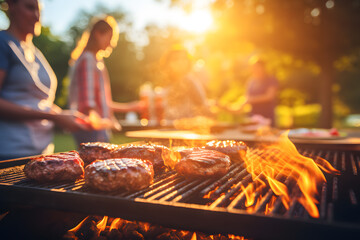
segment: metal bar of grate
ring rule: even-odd
[[[156,178],[155,183],[152,184],[148,189],[144,189],[130,194],[125,197],[129,198],[141,197],[146,197],[157,191],[157,189],[164,188],[169,181],[173,181],[177,176],[177,174],[173,172],[169,172],[164,175],[160,176],[162,177]],[[149,190],[150,189],[152,190]]]
[[[208,185],[211,180],[210,178],[209,180],[205,180],[205,181],[199,184],[197,185],[199,186],[194,187],[186,192],[180,195],[173,199],[173,201],[177,202],[181,201],[183,202],[190,198],[193,195],[197,194],[199,190],[203,188],[203,187]]]
[[[221,186],[223,184],[227,184],[229,177],[233,175],[235,173],[240,169],[243,168],[243,164],[240,165],[240,166],[237,164],[233,164],[232,169],[230,169],[229,173],[228,173],[224,176],[210,185],[208,186],[200,192],[200,195],[206,195],[210,192],[214,190],[217,186]]]
[[[352,155],[351,153],[350,158],[351,164],[353,172],[353,175],[357,175],[358,173],[355,160],[353,153]]]

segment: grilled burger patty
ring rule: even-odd
[[[175,170],[179,173],[185,176],[194,177],[204,177],[219,176],[223,175],[227,173],[229,169],[231,164],[230,159],[227,155],[217,151],[204,149],[200,148],[194,148],[190,149],[179,151],[181,156],[180,160],[175,164]]]
[[[163,152],[166,151],[170,151],[167,147],[160,145],[155,145],[151,144],[149,145],[130,145],[123,147],[119,148],[112,153],[113,157],[118,158],[139,158],[143,160],[149,160],[153,165],[155,172],[157,172],[161,170],[164,166],[164,162],[162,156]]]
[[[35,180],[41,182],[56,181],[67,180],[75,180],[79,178],[83,177],[84,173],[83,162],[79,155],[76,151],[71,151],[69,152],[56,154],[38,157],[33,159],[24,166],[24,172],[27,178]]]
[[[113,154],[112,156],[113,151],[114,151],[119,148],[119,146],[115,144],[106,143],[102,142],[89,142],[87,143],[82,143],[80,144],[79,153],[85,164],[86,165],[90,164],[91,163],[96,160],[102,160],[106,159],[113,158]]]
[[[109,159],[102,161],[96,161],[89,165],[85,169],[85,183],[92,188],[97,189],[103,191],[112,191],[120,189],[125,189],[129,191],[135,190],[139,190],[147,187],[153,182],[153,178],[154,174],[152,163],[148,161],[139,159],[131,158],[118,158],[114,159]]]
[[[227,140],[222,141],[214,140],[207,143],[206,144],[204,148],[210,150],[215,150],[219,152],[221,152],[229,156],[232,162],[239,162],[244,160],[245,159],[248,147],[247,146],[244,142],[241,141]]]

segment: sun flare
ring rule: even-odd
[[[192,32],[199,33],[203,33],[207,31],[212,27],[213,23],[213,19],[212,15],[210,11],[205,9],[201,9],[203,10],[195,10],[185,16],[178,24],[182,29]]]

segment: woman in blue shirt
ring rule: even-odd
[[[278,82],[276,78],[268,74],[265,67],[265,62],[261,60],[257,59],[251,63],[251,69],[252,73],[247,85],[246,92],[245,101],[239,106],[235,109],[227,107],[224,107],[229,111],[235,113],[243,111],[243,107],[248,104],[251,105],[251,116],[260,115],[266,118],[271,120],[272,127],[275,125],[275,116],[274,112],[276,105],[276,97],[278,90]]]
[[[9,29],[0,32],[0,160],[33,155],[51,152],[52,132],[54,123],[65,129],[72,131],[83,129],[83,127],[75,121],[75,115],[64,112],[52,102],[54,101],[57,83],[56,77],[50,66],[42,54],[32,43],[32,38],[40,29],[39,17],[40,14],[38,0],[7,0],[8,8],[7,14],[10,21]]]
[[[278,86],[278,82],[276,78],[267,74],[264,61],[259,60],[252,64],[252,76],[248,84],[247,90],[246,103],[251,105],[252,109],[250,113],[254,115],[256,114],[261,115],[266,118],[271,119],[274,125],[274,111],[276,104],[276,97]]]

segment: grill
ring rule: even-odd
[[[112,193],[104,193],[87,188],[84,184],[84,180],[79,180],[75,182],[37,183],[26,179],[23,173],[24,164],[30,159],[26,158],[0,163],[0,201],[4,204],[22,204],[97,215],[105,215],[133,220],[145,221],[169,227],[193,231],[200,231],[211,234],[234,234],[256,239],[351,239],[360,234],[360,208],[358,203],[360,191],[359,177],[360,163],[360,152],[354,151],[338,151],[311,149],[299,149],[300,153],[315,160],[319,157],[327,159],[333,166],[341,171],[341,175],[337,176],[325,174],[327,182],[320,186],[317,206],[321,217],[317,219],[312,218],[297,200],[292,201],[288,210],[284,207],[280,198],[276,198],[274,207],[268,214],[264,214],[267,203],[273,198],[274,194],[269,187],[255,194],[263,196],[262,200],[253,213],[249,213],[245,210],[244,203],[246,199],[244,194],[241,190],[241,185],[255,184],[243,163],[237,163],[232,165],[229,172],[224,177],[201,180],[186,179],[174,172],[167,172],[156,177],[153,184],[149,188],[134,192],[120,191]],[[290,196],[296,196],[300,191],[293,181],[283,176],[276,177],[286,184],[291,191]],[[251,148],[250,154],[261,154],[258,148]]]

